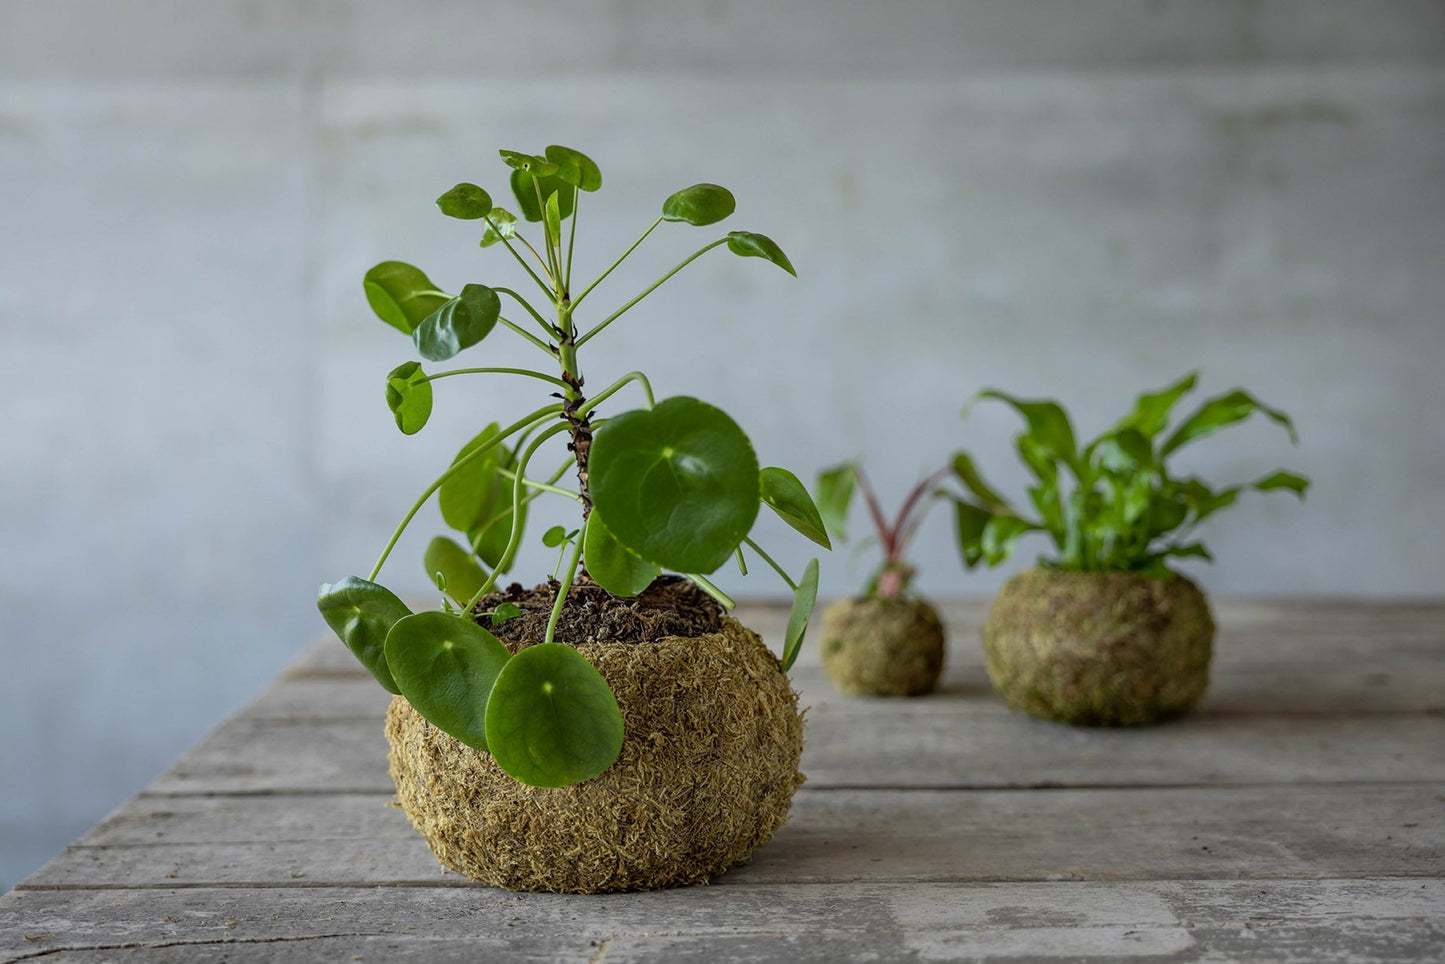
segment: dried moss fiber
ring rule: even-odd
[[[727,617],[717,633],[640,643],[594,642],[576,647],[606,678],[617,698],[626,730],[618,762],[593,780],[563,788],[534,788],[521,784],[500,769],[489,754],[470,748],[427,723],[403,697],[394,697],[387,716],[390,767],[402,808],[444,865],[485,883],[514,890],[589,893],[650,889],[704,882],[744,862],[786,822],[794,792],[804,779],[798,769],[804,727],[796,696],[776,659],[756,634]]]
[[[944,628],[934,609],[921,599],[893,599],[865,598],[838,600],[826,610],[821,644],[822,664],[826,675],[841,692],[857,695],[908,696],[925,694],[935,689],[943,664],[945,649]]]
[[[1084,725],[1133,725],[1153,722],[1182,713],[1194,705],[1207,688],[1214,627],[1206,599],[1195,583],[1181,576],[1166,578],[1127,572],[1106,573],[1032,569],[1015,576],[998,592],[983,630],[984,661],[994,686],[1010,705],[1044,719]]]

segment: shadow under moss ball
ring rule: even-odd
[[[1206,690],[1214,629],[1207,601],[1197,585],[1180,575],[1169,578],[1126,572],[1103,573],[1032,569],[1011,578],[996,597],[983,631],[984,660],[994,687],[1010,705],[1044,719],[1084,725],[1133,725],[1153,722],[1182,713],[1194,705]]]
[[[803,726],[795,694],[775,657],[756,635],[728,617],[719,632],[693,637],[669,636],[653,642],[593,642],[576,647],[605,677],[617,698],[626,730],[619,760],[596,778],[560,789],[523,786],[500,769],[489,754],[469,747],[428,724],[403,697],[394,697],[386,718],[391,772],[403,810],[443,864],[484,883],[515,890],[587,893],[648,889],[704,882],[742,863],[786,822],[794,792],[804,779],[799,771]]]
[[[857,695],[906,696],[927,694],[935,688],[942,668],[945,648],[943,626],[932,606],[919,599],[868,599],[841,599],[826,610],[821,643],[822,664],[826,675],[841,692]]]

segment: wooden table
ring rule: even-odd
[[[599,897],[516,894],[478,886],[442,870],[392,801],[381,721],[387,697],[333,640],[316,646],[171,769],[0,901],[0,958],[86,962],[341,961],[813,961],[1095,957],[1164,960],[1445,960],[1445,605],[1372,605],[1302,601],[1221,603],[1214,683],[1201,712],[1173,724],[1138,730],[1085,730],[1039,722],[1009,711],[990,691],[977,652],[981,604],[949,604],[950,662],[941,693],[915,700],[842,699],[822,679],[811,647],[794,674],[809,710],[805,773],[789,824],[747,865],[702,888]],[[752,605],[742,615],[772,642],[781,637],[783,611]]]

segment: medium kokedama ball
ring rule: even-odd
[[[891,599],[869,598],[839,600],[825,611],[821,648],[823,671],[840,691],[855,695],[908,696],[926,694],[935,688],[942,668],[945,648],[943,626],[932,606],[920,599]]]
[[[996,596],[983,632],[985,663],[994,687],[1010,705],[1044,719],[1084,725],[1133,725],[1153,722],[1182,713],[1194,705],[1206,690],[1215,627],[1206,599],[1195,583],[1181,576],[1159,577],[1130,572],[1085,572],[1033,569],[1013,577]]]

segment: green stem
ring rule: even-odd
[[[473,555],[477,555],[479,551],[481,540],[486,536],[487,526],[477,531],[476,537],[470,541],[470,547]],[[549,485],[556,482],[572,464],[572,460],[568,460],[547,480]],[[535,490],[528,493],[521,501],[519,508],[524,507],[537,499],[543,494],[541,490]]]
[[[554,642],[555,630],[579,565],[588,521],[584,520],[575,539],[570,559],[564,572],[547,626],[544,643]]]
[[[691,573],[683,574],[725,607],[730,610],[736,606],[735,601],[701,574]]]
[[[465,606],[463,612],[469,612],[483,596],[492,591],[501,573],[509,569],[519,547],[521,539],[521,514],[514,509],[510,536],[506,550],[491,574]],[[523,484],[522,479],[532,456],[543,443],[560,432],[570,430],[570,424],[563,422],[541,432],[530,444],[517,464],[513,481],[513,507],[519,505],[522,499]],[[562,406],[548,406],[546,414],[560,413]]]
[[[564,277],[563,292],[570,299],[570,279],[575,248],[575,237],[577,221],[577,214],[581,190],[574,187],[573,191],[574,197],[567,251],[566,266]]]
[[[774,569],[789,587],[790,590],[796,592],[797,586],[784,570],[763,550],[749,537],[745,537],[744,542],[747,545],[755,552],[770,566]]]
[[[498,321],[502,324],[521,336],[551,356],[555,357],[555,353],[554,349],[528,331],[505,318],[499,316]]]
[[[446,471],[441,474],[419,497],[396,528],[367,580],[374,582],[392,550],[409,523],[424,504],[446,481],[471,462],[510,436],[536,422],[561,412],[562,405],[549,405],[537,410],[506,428],[459,459]]]
[[[521,305],[536,321],[548,337],[553,337],[555,333],[551,326],[535,308],[512,289],[500,287],[496,287],[492,289],[500,294],[505,294],[511,297]]]
[[[578,296],[571,301],[573,306],[580,304],[587,294],[609,275],[617,267],[639,246],[662,221],[663,217],[659,217],[644,231],[640,237]]]
[[[522,484],[534,490],[550,492],[568,497],[577,501],[581,500],[580,494],[574,491],[548,483],[541,482],[523,477]],[[507,469],[498,469],[499,474],[510,480],[515,480],[517,474]]]
[[[582,336],[576,343],[579,347],[610,324],[685,267],[703,254],[725,243],[728,239],[722,238],[700,249],[680,263],[635,297]]]
[[[532,176],[534,190],[542,217],[542,224],[544,231],[544,245],[547,251],[547,257],[551,276],[554,280],[553,296],[556,297],[556,289],[561,277],[561,272],[553,257],[553,240],[547,226],[546,205],[541,193],[539,180],[536,176]]]
[[[637,382],[642,386],[649,410],[655,405],[652,387],[645,374],[639,371],[633,371],[619,379],[610,386],[591,398],[587,402],[579,411],[579,415],[586,417],[601,403],[631,382]]]
[[[466,374],[484,374],[493,373],[522,375],[542,380],[566,388],[566,383],[559,378],[531,370],[511,368],[466,368],[429,375],[422,381],[432,381],[451,376]]]
[[[494,231],[507,249],[541,289],[550,296],[553,292],[552,286],[545,283],[541,279],[513,246],[497,225],[487,216],[486,222]],[[531,250],[531,247],[520,234],[516,234],[517,238]]]

